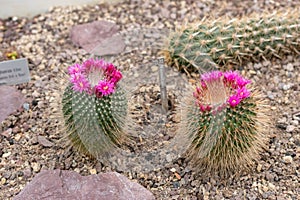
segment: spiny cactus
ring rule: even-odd
[[[229,20],[225,19],[211,20],[204,20],[199,23],[183,28],[171,35],[164,53],[167,61],[169,65],[175,65],[179,70],[183,70],[188,73],[216,69],[220,66],[224,65],[226,67],[243,64],[247,61],[257,61],[261,59],[268,59],[274,56],[280,58],[284,54],[293,52],[299,54],[300,44],[300,12],[297,10],[287,13],[275,13]]]
[[[258,157],[259,152],[264,148],[267,137],[267,133],[269,124],[267,112],[267,107],[263,99],[257,91],[246,88],[251,83],[236,72],[229,72],[213,71],[202,75],[201,82],[194,92],[192,98],[189,98],[180,127],[179,131],[184,132],[191,137],[191,145],[188,152],[188,156],[196,170],[208,172],[217,172],[222,175],[236,173],[242,169],[248,169]]]
[[[119,82],[122,77],[121,73],[112,63],[107,63],[103,60],[89,59],[81,64],[76,64],[68,68],[70,78],[70,82],[64,92],[62,100],[62,109],[65,122],[68,139],[75,148],[91,156],[97,157],[111,151],[113,147],[120,144],[126,138],[126,134],[124,130],[124,123],[127,113],[127,99],[124,91]]]

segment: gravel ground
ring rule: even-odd
[[[176,24],[195,21],[205,16],[213,13],[216,17],[221,16],[237,17],[265,10],[286,10],[290,8],[300,8],[300,1],[274,1],[265,0],[249,1],[226,1],[222,0],[182,1],[127,0],[114,5],[80,6],[63,8],[59,7],[51,9],[47,13],[36,16],[30,19],[13,17],[0,20],[0,59],[3,60],[6,52],[16,50],[22,57],[28,57],[32,79],[29,83],[16,86],[25,96],[30,109],[21,108],[11,115],[1,124],[1,129],[6,132],[0,135],[0,199],[10,199],[20,192],[24,187],[36,174],[45,169],[62,169],[73,170],[85,175],[114,170],[114,168],[106,165],[67,149],[59,142],[62,137],[58,121],[50,117],[53,112],[53,106],[57,100],[59,86],[56,80],[63,68],[90,56],[85,51],[73,45],[69,37],[70,28],[75,25],[102,19],[111,20],[117,23],[127,43],[126,53],[114,58],[115,63],[127,70],[127,77],[131,80],[135,80],[137,91],[136,95],[145,98],[142,102],[144,110],[150,104],[158,106],[159,102],[157,84],[157,67],[153,65],[153,61],[158,57],[157,52],[162,46],[162,40],[169,30],[175,30]],[[225,181],[217,177],[203,177],[194,173],[183,159],[179,159],[173,162],[167,163],[161,168],[146,172],[142,171],[122,172],[129,178],[135,180],[154,193],[157,199],[275,199],[279,200],[292,199],[300,199],[300,127],[300,57],[295,55],[279,60],[272,60],[259,63],[249,63],[243,67],[242,73],[253,81],[269,100],[271,106],[273,127],[270,131],[272,135],[267,150],[261,154],[261,158],[254,168],[252,172],[243,174],[240,178]],[[174,111],[189,84],[193,82],[193,77],[188,77],[177,72],[173,68],[167,67],[168,86],[170,101],[170,110]],[[158,122],[154,117],[147,125],[147,134],[152,135],[151,141],[141,146],[153,145],[156,140],[169,142],[175,134],[171,134],[178,122],[178,117],[171,112],[168,114],[167,132],[156,137],[155,130],[152,125]],[[143,120],[148,120],[146,115]]]

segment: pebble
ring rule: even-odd
[[[33,172],[38,173],[40,171],[41,167],[42,166],[38,163],[36,162],[32,162],[34,163],[31,163],[31,165]]]
[[[1,179],[1,183],[3,186],[6,182],[6,178],[2,177]]]
[[[285,67],[286,70],[291,72],[292,71],[294,70],[294,67],[292,63],[288,63]]]
[[[97,174],[97,170],[93,168],[93,169],[88,170],[90,171],[90,174],[93,174],[91,175],[96,174]]]
[[[43,136],[37,136],[38,143],[45,147],[52,147],[54,144],[48,140]]]
[[[261,172],[262,166],[261,164],[258,164],[257,169],[258,172]]]
[[[2,156],[4,158],[6,158],[10,156],[11,154],[11,152],[6,152],[8,153],[3,153]]]
[[[286,127],[286,131],[289,133],[294,131],[296,127],[293,125],[289,125]]]
[[[170,171],[174,173],[176,172],[176,169],[175,168],[171,168]]]
[[[284,156],[283,159],[284,162],[287,163],[292,163],[293,161],[293,160],[292,156]]]

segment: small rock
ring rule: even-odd
[[[25,178],[27,178],[31,177],[32,173],[31,169],[29,168],[27,168],[23,170],[23,174]]]
[[[167,162],[171,162],[172,160],[172,156],[169,154],[167,154],[166,157]]]
[[[97,174],[97,170],[93,168],[94,169],[90,169],[90,174]]]
[[[274,191],[275,189],[276,191],[276,186],[270,182],[268,184],[269,189]]]
[[[35,163],[31,163],[31,166],[33,170],[33,172],[37,172],[36,173],[40,171],[41,167],[42,166],[38,163],[34,162]]]
[[[293,162],[293,158],[290,156],[284,156],[283,159],[284,162],[287,163],[292,163]]]
[[[292,63],[288,63],[285,67],[286,70],[289,71],[293,71],[294,69],[294,67]]]
[[[4,178],[1,178],[1,185],[4,185],[6,182],[6,178],[2,177]]]
[[[10,156],[11,154],[11,152],[6,152],[8,153],[3,153],[2,156],[4,158],[6,158]]]
[[[258,164],[257,169],[258,172],[261,172],[262,166],[261,164]]]
[[[156,66],[152,66],[151,69],[152,72],[157,72],[158,71],[158,67]]]
[[[293,125],[289,125],[286,127],[286,131],[289,133],[294,131],[296,127]]]
[[[176,169],[175,168],[171,168],[170,171],[174,173],[176,172]]]
[[[285,91],[290,89],[291,87],[291,85],[289,84],[284,84],[282,87],[283,90]]]
[[[39,144],[40,144],[45,147],[52,147],[54,144],[48,140],[43,136],[38,136],[37,139]]]

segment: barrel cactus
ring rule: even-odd
[[[70,78],[68,86],[64,90],[62,101],[62,109],[67,135],[71,145],[78,150],[89,155],[96,157],[103,155],[113,150],[113,148],[121,144],[126,138],[126,133],[124,129],[125,120],[127,115],[127,99],[126,94],[120,83],[122,76],[121,72],[111,63],[108,63],[103,60],[89,59],[80,64],[75,64],[69,67],[68,70]]]
[[[269,124],[268,115],[268,107],[259,92],[249,87],[251,81],[244,78],[236,71],[223,72],[219,71],[212,71],[202,75],[201,80],[194,92],[188,100],[179,130],[186,133],[191,139],[191,144],[187,154],[189,159],[197,171],[208,172],[217,172],[222,175],[226,175],[238,172],[243,169],[248,169],[259,156],[259,152],[264,149],[268,136],[268,128]]]
[[[183,70],[188,73],[216,69],[220,66],[224,66],[227,68],[243,64],[249,61],[258,61],[261,59],[269,59],[273,57],[281,58],[283,54],[292,53],[299,53],[300,45],[300,12],[296,10],[288,13],[274,13],[228,20],[226,19],[219,19],[217,20],[207,19],[193,25],[188,26],[173,33],[170,37],[164,52],[167,61],[169,65],[175,65],[179,70]]]

